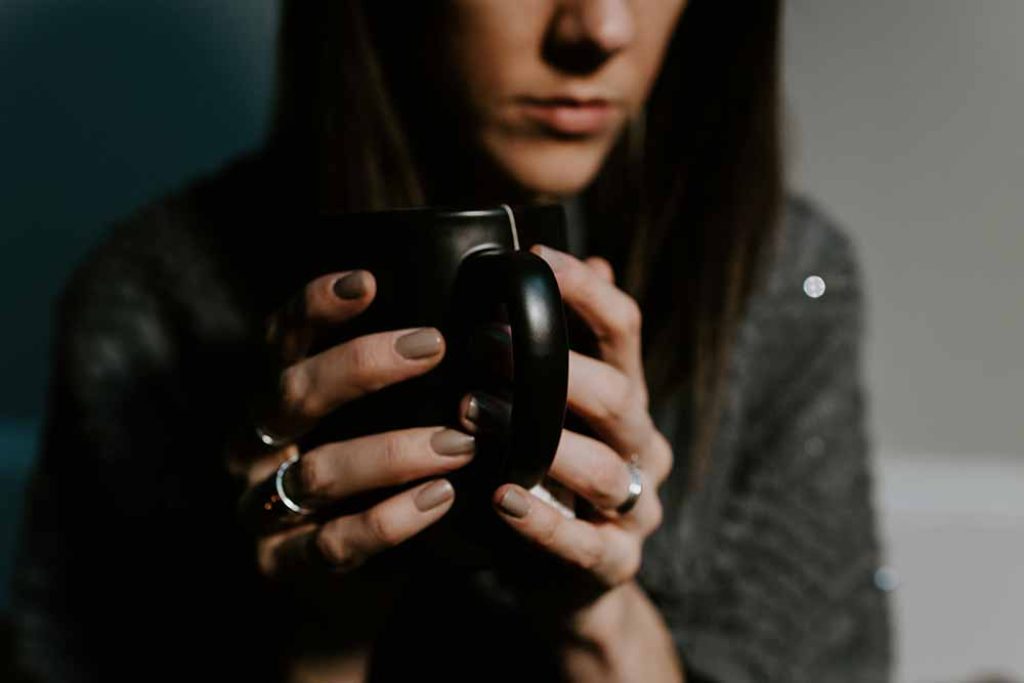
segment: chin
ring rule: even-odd
[[[533,140],[496,141],[492,144],[485,144],[492,159],[506,176],[526,194],[543,198],[560,198],[575,195],[587,187],[596,176],[602,165],[610,146],[602,141],[588,140]]]

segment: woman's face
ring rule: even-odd
[[[641,110],[657,75],[668,43],[687,0],[448,0],[446,22],[447,69],[464,104],[471,135],[499,173],[528,194],[541,198],[573,195],[592,181],[628,120]]]

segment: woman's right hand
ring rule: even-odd
[[[444,475],[467,464],[474,457],[474,436],[438,425],[398,430],[320,445],[306,452],[286,470],[284,491],[301,506],[314,509],[365,492],[426,478],[430,479],[354,513],[316,521],[297,515],[282,527],[258,531],[257,560],[260,572],[271,578],[348,573],[378,553],[402,543],[442,517],[452,507],[455,491]],[[326,275],[315,279],[266,321],[266,341],[281,364],[275,394],[262,403],[267,406],[258,420],[263,432],[287,439],[302,435],[335,408],[392,384],[423,374],[440,364],[445,352],[445,341],[437,328],[407,329],[368,334],[308,355],[319,335],[365,311],[376,294],[376,281],[367,270]],[[281,463],[299,454],[294,444],[275,449],[259,442],[254,424],[229,452],[228,468],[247,483],[241,508],[258,508],[263,501],[251,500],[258,485],[274,476]]]

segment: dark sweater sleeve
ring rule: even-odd
[[[872,497],[871,455],[861,357],[864,338],[864,300],[859,266],[851,240],[807,205],[798,205],[783,238],[781,255],[766,291],[752,305],[731,378],[740,396],[728,404],[706,489],[691,503],[690,532],[677,537],[691,545],[676,547],[688,569],[675,604],[666,603],[666,614],[691,681],[875,682],[889,680],[891,655],[888,597],[874,581],[881,562]],[[809,281],[815,275],[825,283],[824,295]]]
[[[98,676],[96,650],[102,593],[111,586],[110,575],[127,570],[118,561],[124,553],[108,554],[120,535],[122,544],[146,543],[124,519],[145,517],[146,509],[132,510],[130,503],[147,482],[127,483],[127,470],[136,467],[143,448],[160,448],[159,443],[135,443],[130,425],[174,415],[160,406],[168,400],[160,368],[167,341],[153,314],[153,302],[131,274],[131,265],[114,269],[103,259],[85,263],[65,285],[54,311],[54,342],[51,350],[50,379],[40,449],[28,490],[15,572],[13,604],[18,648],[23,671],[42,681],[94,680]],[[118,599],[112,597],[108,616],[118,616]]]
[[[196,316],[177,305],[175,277],[199,283],[196,259],[152,243],[157,230],[121,230],[83,263],[65,285],[55,311],[48,397],[40,450],[26,498],[13,585],[13,618],[19,667],[32,681],[165,680],[193,677],[200,660],[203,672],[243,673],[262,645],[255,635],[240,629],[261,606],[252,600],[255,576],[251,545],[234,526],[234,490],[222,464],[223,430],[233,406],[226,371],[231,353],[197,323]],[[206,302],[217,300],[217,291],[207,288]],[[159,221],[149,216],[146,226],[158,229]]]

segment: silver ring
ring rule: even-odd
[[[256,433],[260,441],[266,446],[274,448],[280,448],[290,444],[292,440],[290,437],[283,437],[275,436],[258,424],[254,426]]]
[[[627,463],[630,475],[630,481],[626,500],[616,508],[616,512],[620,515],[624,515],[632,510],[643,491],[643,483],[641,470],[635,461],[635,456],[634,459]]]
[[[284,476],[288,468],[299,460],[299,455],[295,454],[291,457],[282,463],[277,470],[275,482],[276,492],[279,499],[286,507],[294,513],[302,515],[307,515],[312,514],[313,510],[303,507],[290,498],[284,489]]]

